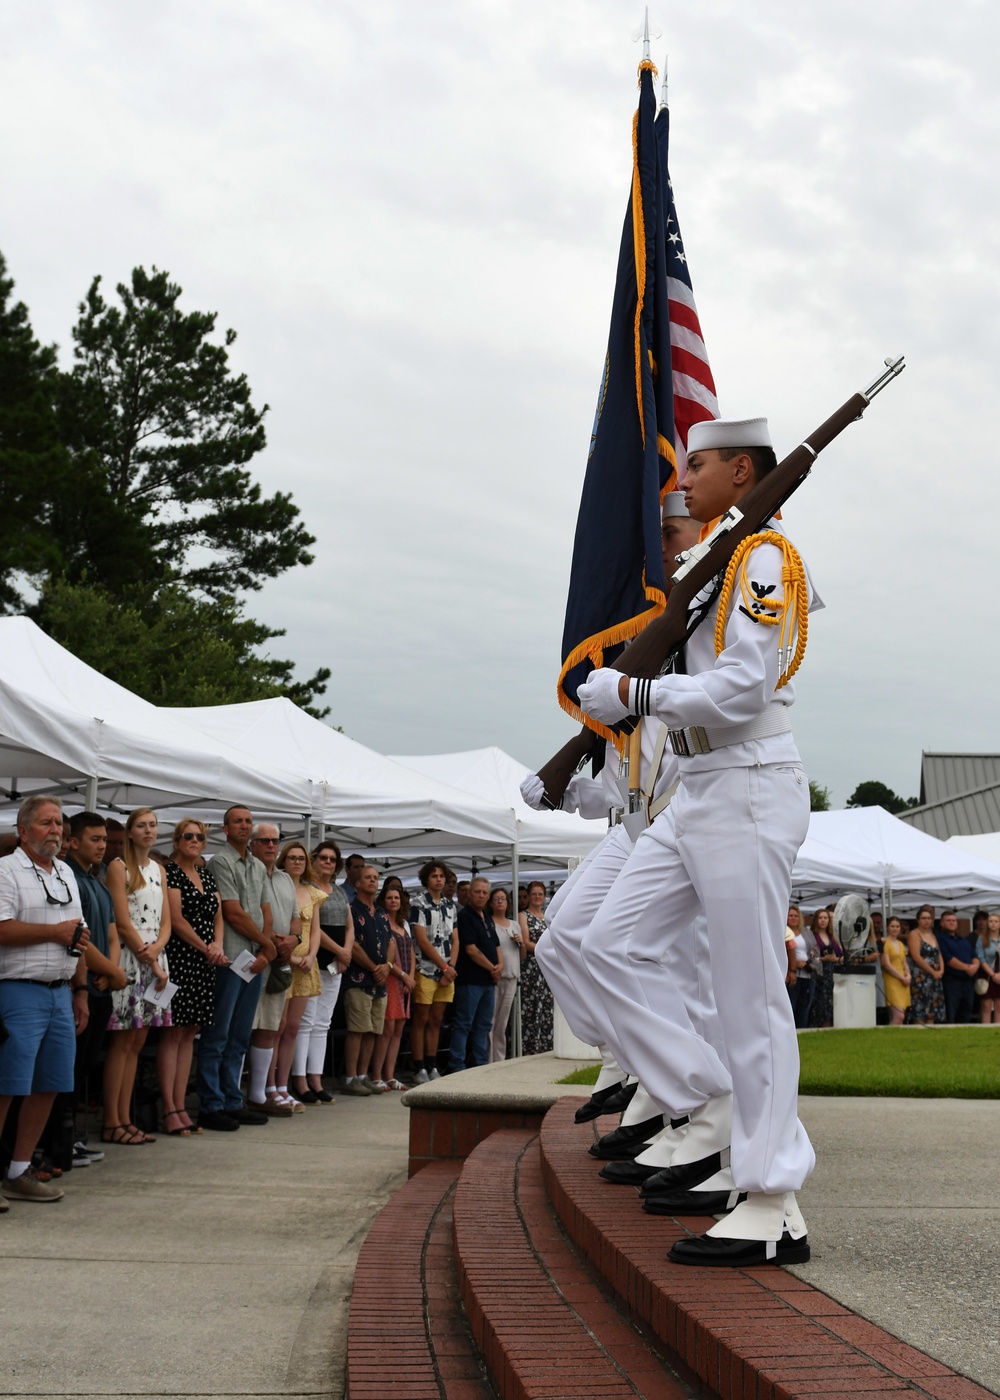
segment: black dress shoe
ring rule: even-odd
[[[576,1110],[574,1117],[575,1123],[580,1124],[590,1121],[607,1112],[612,1111],[605,1107],[609,1099],[616,1095],[625,1087],[623,1083],[618,1083],[594,1092],[589,1099]]]
[[[647,1197],[643,1202],[643,1210],[648,1213],[667,1216],[684,1215],[713,1215],[727,1211],[746,1199],[746,1193],[740,1193],[730,1207],[731,1191],[689,1191]]]
[[[638,1124],[627,1127],[621,1126],[601,1138],[589,1148],[589,1154],[596,1158],[606,1160],[627,1160],[639,1155],[652,1137],[663,1129],[663,1116],[658,1116]]]
[[[304,1104],[313,1104],[320,1101],[319,1095],[311,1088],[297,1096],[300,1102]]]
[[[768,1263],[782,1265],[807,1262],[811,1257],[807,1236],[793,1240],[786,1230],[775,1246],[775,1254],[771,1259],[767,1258],[767,1242],[763,1241],[717,1238],[709,1235],[681,1239],[675,1242],[667,1256],[670,1261],[678,1264],[702,1266],[747,1267]]]
[[[643,1166],[632,1160],[608,1160],[599,1173],[600,1177],[614,1184],[620,1184],[634,1187],[639,1186],[660,1169],[655,1166]]]
[[[681,1191],[693,1190],[721,1170],[721,1154],[717,1152],[696,1161],[666,1168],[658,1172],[644,1183],[642,1190],[643,1196],[671,1194]]]
[[[270,1120],[267,1114],[248,1107],[244,1107],[233,1110],[226,1110],[226,1116],[235,1121],[237,1125],[256,1126],[267,1125]]]
[[[200,1111],[197,1122],[199,1127],[210,1130],[230,1132],[238,1130],[240,1125],[234,1117],[221,1111]]]
[[[625,1083],[615,1087],[611,1095],[606,1101],[602,1110],[603,1114],[623,1113],[630,1103],[638,1088],[638,1081],[630,1083]]]
[[[324,1103],[330,1103],[335,1102],[334,1096],[324,1088],[318,1091],[314,1091],[315,1097],[314,1101]]]

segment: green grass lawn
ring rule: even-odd
[[[800,1093],[809,1095],[987,1098],[1000,1098],[1000,1028],[881,1028],[866,1030],[827,1030],[798,1036],[801,1063]],[[594,1084],[600,1067],[594,1066],[575,1072],[559,1083]]]

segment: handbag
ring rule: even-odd
[[[274,995],[287,992],[292,985],[292,970],[290,966],[275,962],[269,965],[268,975],[263,994]]]
[[[990,986],[990,980],[986,977],[976,977],[973,984],[975,994],[980,997],[985,996],[989,990]]]

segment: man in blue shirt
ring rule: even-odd
[[[80,812],[70,818],[70,835],[66,861],[76,878],[84,920],[91,933],[91,942],[84,955],[88,976],[88,1020],[76,1039],[75,1090],[72,1100],[69,1095],[58,1098],[53,1118],[58,1118],[61,1108],[73,1112],[75,1103],[87,1102],[96,1083],[97,1069],[107,1025],[112,1009],[112,991],[123,988],[127,982],[127,975],[120,966],[120,947],[115,923],[112,897],[100,878],[106,852],[107,838],[105,819],[96,813]],[[73,1166],[89,1165],[85,1158],[102,1157],[103,1153],[89,1154],[82,1139],[74,1145]]]
[[[456,967],[457,979],[449,1054],[449,1072],[453,1073],[466,1068],[468,1046],[471,1040],[471,1064],[475,1066],[487,1064],[489,1056],[489,1037],[492,1021],[496,984],[502,974],[503,967],[496,930],[487,909],[491,882],[480,876],[470,883],[468,903],[460,909],[457,924],[459,951]]]
[[[355,940],[352,950],[352,963],[346,975],[345,1009],[347,1028],[344,1056],[346,1094],[363,1096],[386,1091],[386,1086],[369,1078],[368,1071],[375,1042],[385,1028],[386,986],[389,974],[391,934],[388,918],[383,909],[376,907],[375,900],[379,885],[379,875],[376,867],[364,865],[356,876],[357,894],[351,906]]]
[[[966,1023],[972,1021],[975,1006],[974,983],[980,964],[975,955],[974,942],[967,936],[958,934],[958,920],[954,909],[941,914],[938,939],[944,964],[943,987],[946,1009],[946,1018],[949,1023]]]

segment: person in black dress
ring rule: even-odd
[[[172,1135],[187,1136],[198,1130],[184,1107],[192,1060],[194,1041],[200,1027],[211,1021],[213,1013],[216,967],[228,964],[224,953],[221,904],[210,866],[201,863],[208,830],[197,818],[186,818],[176,825],[173,835],[173,853],[165,871],[172,930],[168,946],[170,977],[178,985],[171,1004],[172,1026],[160,1034],[157,1066],[164,1111],[163,1129]]]

